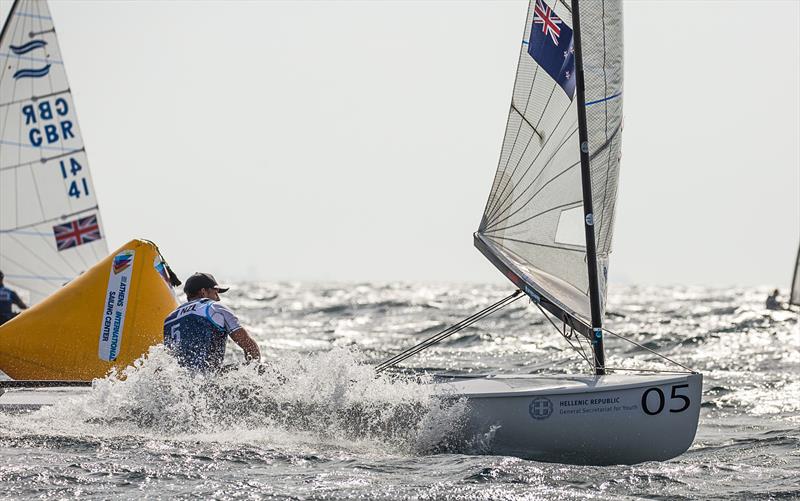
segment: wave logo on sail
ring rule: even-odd
[[[11,45],[10,48],[14,54],[20,55],[25,54],[39,48],[44,48],[47,44],[47,42],[43,40],[34,40],[20,46]]]
[[[551,399],[544,397],[537,397],[529,404],[529,412],[532,418],[539,420],[548,419],[552,414],[554,409]]]
[[[114,257],[113,262],[113,270],[115,275],[117,275],[125,270],[132,264],[134,252],[132,251],[124,251]]]
[[[25,68],[17,70],[13,75],[14,80],[25,78],[40,78],[49,74],[51,64],[47,63],[44,67],[38,68]],[[18,46],[9,46],[12,52],[17,55],[23,55],[28,53],[37,49],[42,49],[47,46],[47,42],[43,40],[33,40],[25,44]]]

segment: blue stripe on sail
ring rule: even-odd
[[[622,91],[618,93],[610,96],[597,100],[586,103],[585,106],[589,106],[595,104],[596,104],[610,100],[618,97],[622,95]]]
[[[58,60],[40,58],[28,56],[24,56],[6,52],[0,52],[0,56],[3,56],[20,60],[35,62],[40,62],[52,64],[63,64],[62,61]]]
[[[2,144],[39,149],[50,150],[63,152],[72,150],[74,148],[68,148],[64,146],[59,147],[57,146],[33,146],[33,145],[4,140],[0,140],[0,144]]]
[[[9,279],[37,280],[71,280],[73,277],[53,276],[47,276],[25,275],[20,275],[6,274],[5,277]]]
[[[19,55],[24,54],[33,50],[46,46],[47,42],[43,40],[33,40],[21,46],[17,46],[11,45],[10,48],[14,53]]]
[[[52,18],[48,16],[45,16],[34,14],[22,12],[19,12],[15,13],[16,16],[33,18],[37,19],[52,20]]]
[[[14,73],[13,77],[14,79],[29,78],[38,78],[48,75],[51,65],[47,63],[47,65],[39,69],[21,69]]]

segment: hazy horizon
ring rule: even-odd
[[[182,279],[198,269],[228,280],[336,283],[378,282],[480,283],[506,280],[472,245],[499,156],[528,1],[483,3],[417,2],[49,2],[89,159],[110,251],[137,236],[154,240]],[[608,280],[613,284],[789,287],[800,237],[800,1],[764,1],[757,7],[770,18],[769,44],[753,28],[752,2],[687,2],[678,22],[673,3],[626,1],[625,6],[625,121],[617,216]],[[4,20],[12,2],[0,0],[0,19]]]

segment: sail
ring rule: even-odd
[[[799,247],[795,265],[793,279],[790,294],[790,298],[789,303],[795,305],[800,305],[800,249]]]
[[[585,112],[593,215],[586,216],[580,151],[579,113],[575,82],[575,52],[571,6],[569,2],[533,0],[529,5],[509,114],[497,170],[479,228],[475,235],[476,246],[513,281],[535,299],[542,298],[551,311],[568,316],[587,326],[592,325],[585,221],[591,221],[595,240],[601,315],[605,302],[605,277],[611,244],[619,165],[622,116],[623,54],[621,0],[602,0],[580,3],[580,30],[585,92]]]
[[[85,150],[51,15],[45,0],[17,0],[12,7],[0,35],[0,172],[0,269],[5,273],[5,283],[35,304],[109,254]]]

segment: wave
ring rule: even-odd
[[[281,436],[281,441],[328,442],[357,447],[361,444],[415,454],[441,450],[456,443],[466,415],[466,402],[444,398],[431,379],[423,375],[376,376],[374,369],[361,361],[359,353],[340,348],[323,353],[287,356],[258,370],[252,366],[243,366],[216,377],[196,376],[183,368],[161,347],[156,347],[131,367],[94,382],[92,391],[22,417],[0,416],[0,428],[26,435],[48,429],[48,434],[71,437],[99,436],[103,437],[138,436],[177,440],[239,441],[243,438]]]

